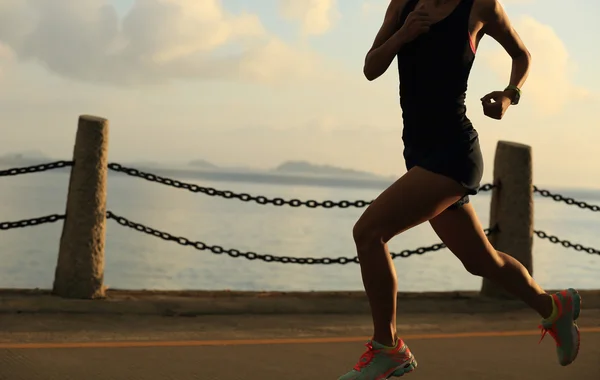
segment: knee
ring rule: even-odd
[[[377,227],[363,221],[359,220],[354,226],[352,232],[354,241],[359,253],[359,255],[363,252],[375,246],[382,245],[385,243],[381,231]]]

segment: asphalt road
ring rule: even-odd
[[[196,379],[207,380],[307,380],[334,380],[352,367],[363,351],[363,342],[369,329],[369,319],[365,316],[244,316],[181,318],[108,316],[0,315],[0,380],[47,380],[51,379],[122,380]],[[520,313],[491,316],[455,315],[450,316],[422,315],[406,316],[399,328],[419,363],[418,369],[405,378],[419,380],[517,380],[563,380],[568,378],[582,380],[600,380],[600,311],[594,311],[581,318],[582,334],[581,352],[576,362],[567,368],[558,365],[553,341],[549,336],[538,346],[539,335],[531,321],[532,315]]]

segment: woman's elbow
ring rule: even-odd
[[[379,75],[377,75],[373,62],[371,55],[372,52],[370,51],[365,58],[364,63],[363,69],[363,73],[365,77],[368,81],[372,81],[376,79]]]
[[[531,54],[529,50],[525,48],[524,48],[518,52],[515,56],[514,59],[517,59],[525,61],[529,63],[530,61],[531,63],[532,58]]]
[[[365,77],[368,81],[372,81],[376,79],[378,76],[371,70],[365,66],[364,70],[363,68],[363,73]]]
[[[377,72],[376,68],[375,68],[367,59],[363,68],[363,73],[365,77],[368,81],[372,81],[378,78],[381,74]]]

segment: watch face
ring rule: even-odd
[[[517,105],[519,103],[520,97],[520,93],[517,91],[515,91],[515,95],[511,103],[513,105]]]

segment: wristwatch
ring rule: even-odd
[[[515,95],[511,102],[512,105],[517,105],[519,102],[521,94],[521,90],[516,86],[512,85],[510,85],[506,87],[504,91],[510,90],[514,91]]]

